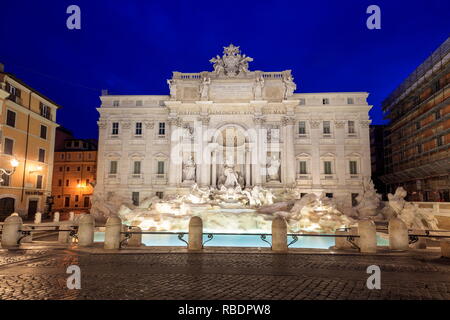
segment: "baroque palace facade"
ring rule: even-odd
[[[324,193],[349,204],[363,189],[363,180],[371,176],[369,128],[370,123],[368,112],[371,107],[367,102],[368,94],[363,92],[339,93],[294,93],[296,87],[290,70],[278,72],[249,71],[248,65],[253,59],[241,53],[238,47],[231,45],[224,48],[224,54],[210,60],[214,67],[213,72],[189,73],[174,72],[172,79],[168,80],[171,95],[102,95],[100,108],[98,164],[96,192],[102,196],[111,197],[117,194],[137,204],[144,198],[186,192],[194,185],[222,188],[234,183],[242,188],[258,185],[278,191],[296,186],[300,193]]]

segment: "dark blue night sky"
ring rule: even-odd
[[[96,137],[100,89],[108,89],[111,94],[168,94],[166,79],[171,78],[171,71],[194,72],[213,70],[208,59],[222,52],[222,47],[232,43],[241,47],[244,53],[254,58],[250,70],[277,71],[292,69],[299,92],[366,91],[370,93],[369,102],[375,106],[370,115],[376,124],[383,123],[380,102],[448,37],[450,29],[450,1],[429,0],[425,1],[298,1],[228,1],[162,1],[70,0],[46,1],[2,0],[0,7],[0,61],[6,65],[6,69],[64,107],[58,113],[58,123],[73,131],[80,138]],[[372,4],[380,5],[382,13],[382,30],[368,30],[366,26],[366,8]],[[66,26],[66,7],[74,3],[81,7],[82,30],[68,30]]]

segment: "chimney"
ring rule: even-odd
[[[102,89],[101,92],[102,97],[103,96],[107,96],[108,94],[108,90],[106,89]]]
[[[2,63],[0,63],[0,72],[4,72],[4,64]]]

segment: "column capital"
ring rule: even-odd
[[[266,121],[266,117],[262,115],[255,115],[253,119],[254,123],[258,125],[261,125],[265,123]]]
[[[283,126],[294,125],[296,120],[295,117],[291,116],[283,116],[281,120],[282,127]]]
[[[107,125],[107,121],[105,120],[100,120],[97,122],[99,129],[106,129]]]
[[[361,120],[360,122],[360,126],[364,128],[368,128],[370,126],[371,122],[370,120]]]
[[[320,126],[321,120],[310,120],[310,127],[313,129],[318,129]]]
[[[338,128],[344,128],[345,126],[346,121],[342,120],[336,120],[335,123],[335,127]]]

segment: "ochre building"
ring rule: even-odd
[[[56,122],[56,113],[60,106],[11,74],[4,72],[4,66],[0,64],[0,168],[9,173],[13,168],[11,163],[16,163],[17,167],[13,174],[9,175],[1,170],[0,189],[0,220],[4,220],[6,216],[14,212],[18,213],[23,217],[32,219],[37,211],[45,212],[48,200],[51,194],[51,185],[53,169],[53,159]]]

